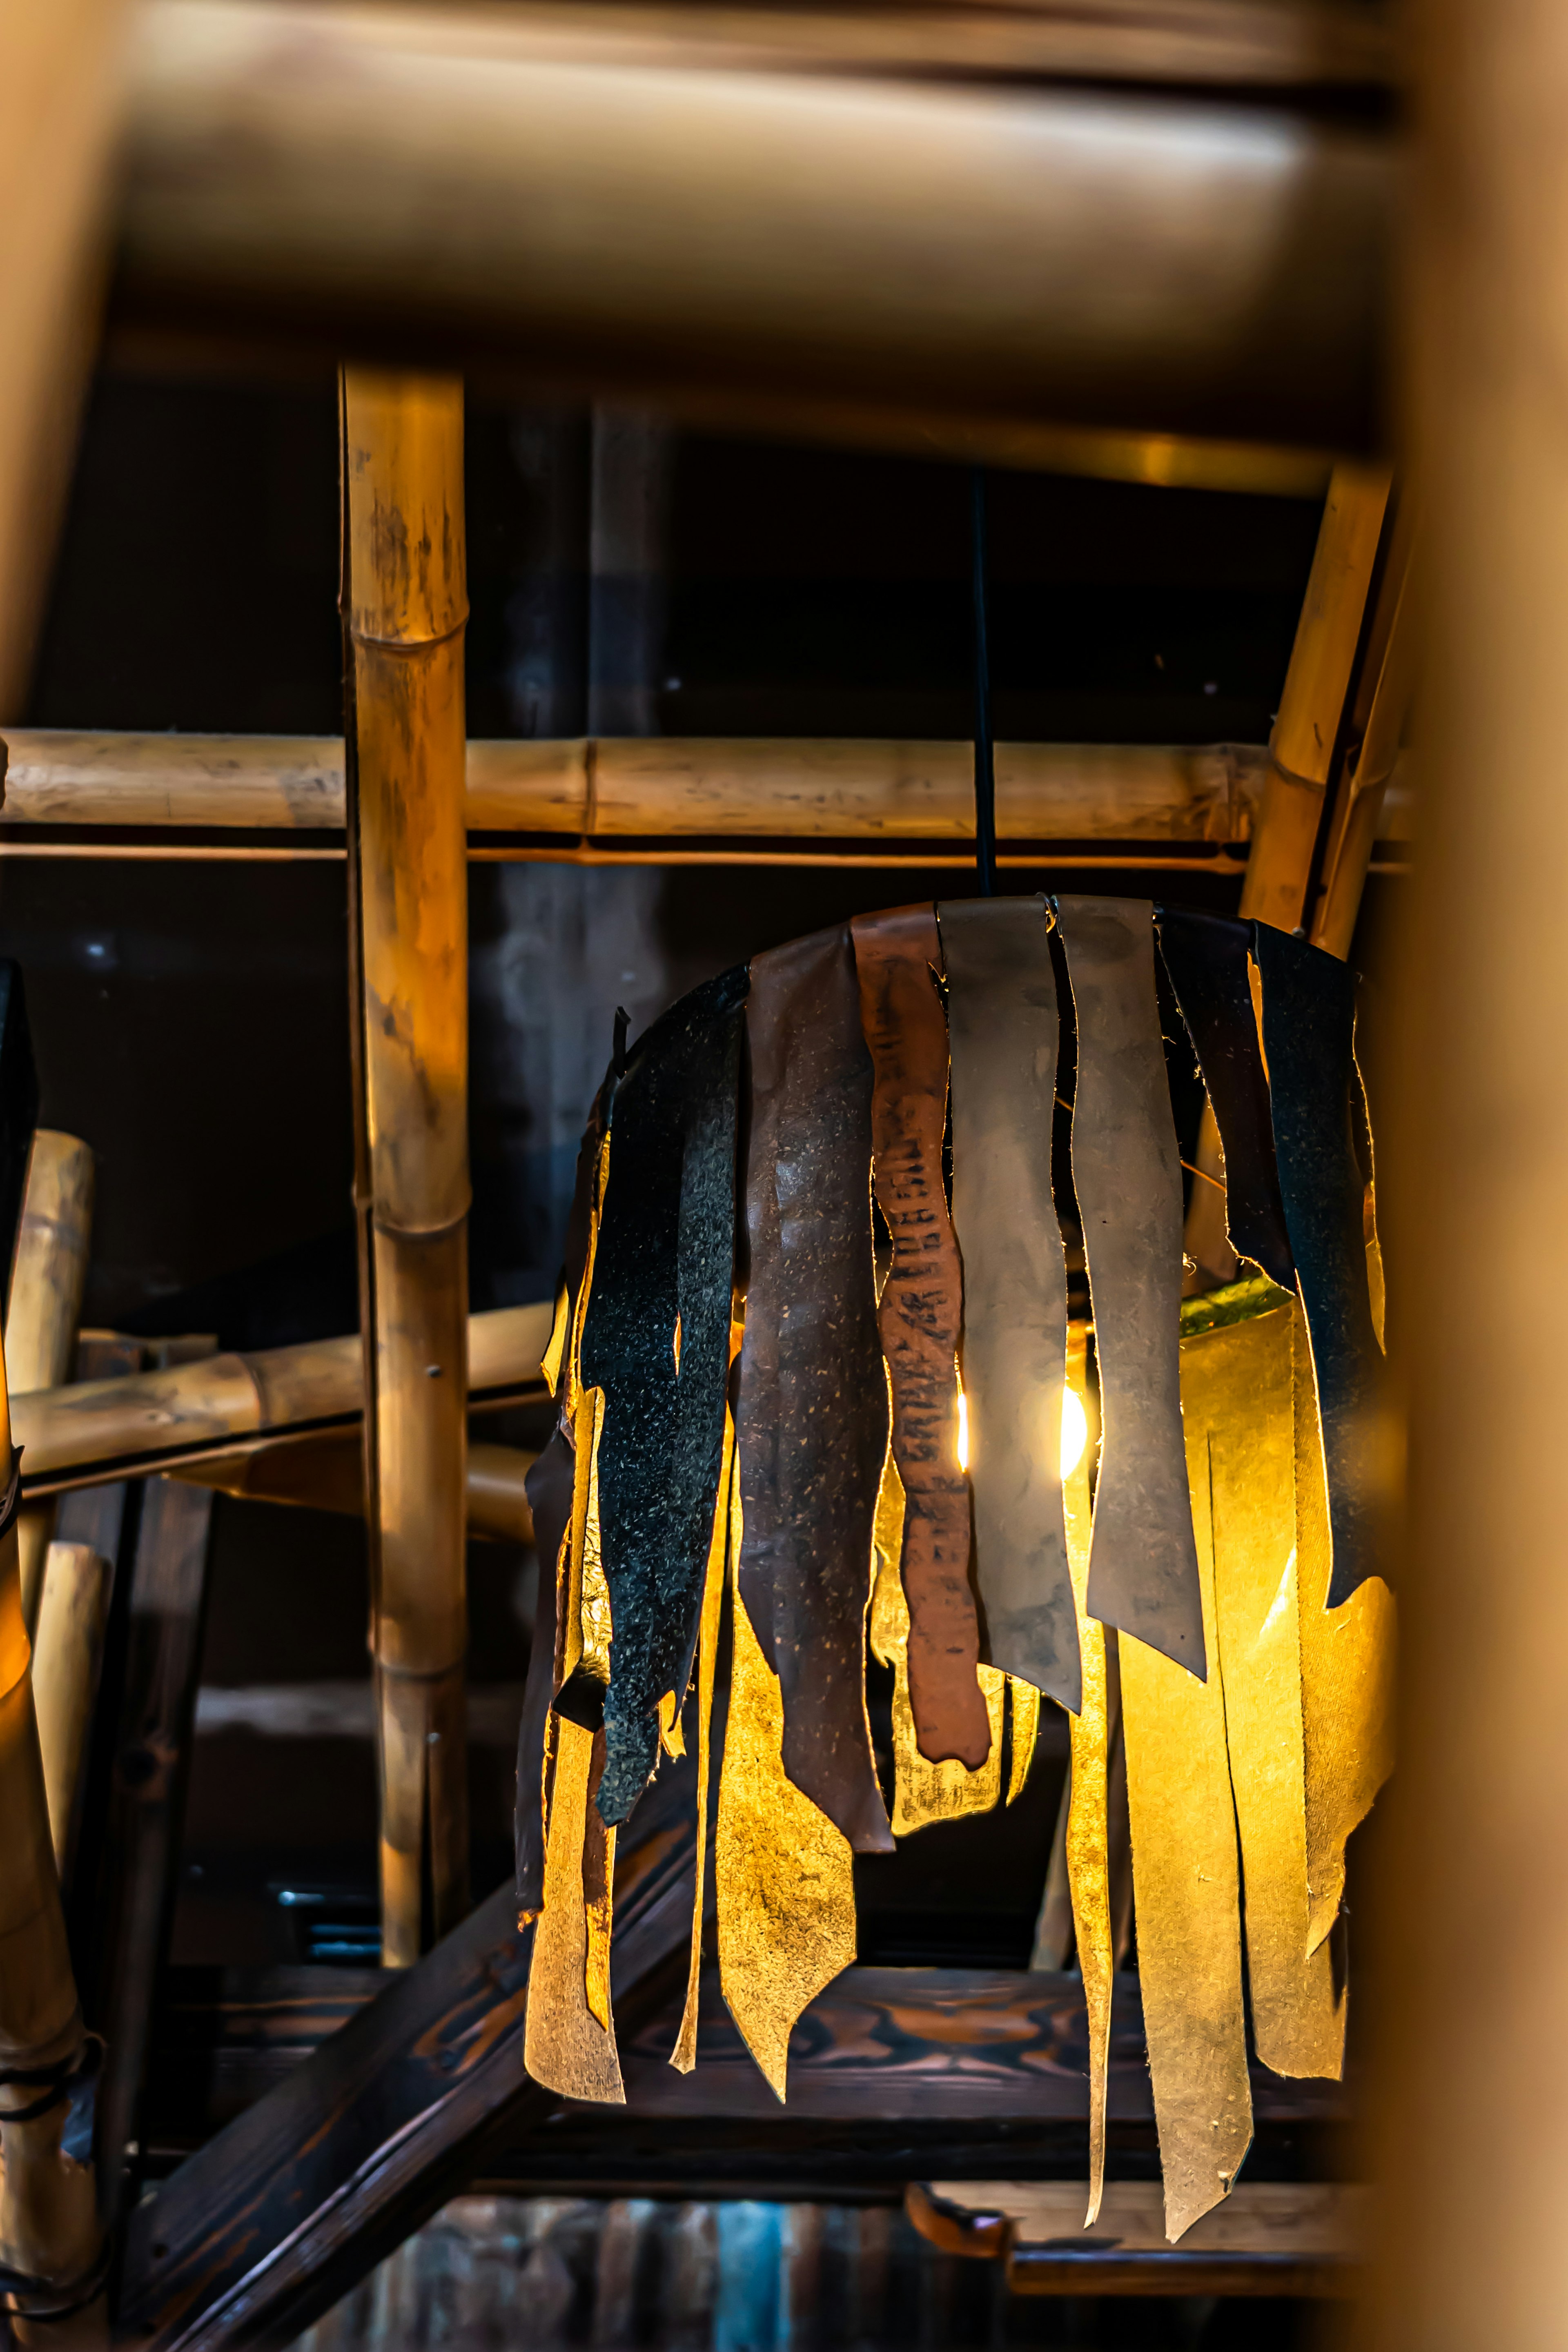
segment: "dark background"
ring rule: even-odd
[[[970,733],[969,478],[960,467],[634,428],[645,503],[617,539],[595,535],[594,425],[584,414],[470,402],[468,425],[469,562],[468,721],[471,735],[617,732],[963,737]],[[226,1345],[277,1344],[355,1321],[349,1208],[351,1146],[343,866],[10,858],[0,864],[0,950],[25,966],[47,1125],[85,1136],[98,1155],[98,1211],[86,1320],[141,1331],[213,1330]],[[327,734],[339,731],[336,395],[331,379],[271,385],[104,375],[95,387],[26,719],[36,727]],[[1320,520],[1311,502],[996,473],[990,486],[995,732],[999,738],[1189,742],[1267,740]],[[700,977],[856,908],[963,889],[955,873],[472,866],[474,1306],[546,1296],[552,1286],[568,1169],[618,1002],[640,1023]],[[310,1947],[301,1906],[278,1904],[281,1889],[322,1894],[312,1916],[365,1924],[374,1916],[374,1790],[371,1744],[224,1730],[197,1740],[175,1957],[208,1960],[290,1957]],[[363,1545],[356,1525],[219,1499],[205,1682],[215,1690],[365,1679]],[[1022,1964],[1037,1907],[1062,1766],[1055,1738],[1012,1815],[921,1835],[868,1898],[865,1957]],[[531,1562],[505,1547],[472,1547],[475,1682],[516,1687],[526,1664]],[[494,1885],[507,1869],[512,1760],[494,1744],[474,1751],[476,1885]],[[1235,885],[1164,877],[1142,887],[1233,904]],[[1017,889],[1076,879],[1046,871],[1005,877]]]

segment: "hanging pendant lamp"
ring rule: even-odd
[[[1394,1610],[1381,1568],[1385,1417],[1369,1128],[1354,1054],[1354,977],[1341,961],[1266,927],[1135,901],[1061,896],[929,904],[864,917],[764,954],[692,992],[614,1058],[586,1129],[548,1373],[558,1402],[555,1432],[530,1477],[542,1584],[519,1756],[519,1903],[535,1929],[525,2048],[529,2072],[564,2096],[621,2098],[609,1975],[616,1836],[664,1759],[693,1752],[698,1854],[689,1996],[671,2063],[697,2063],[697,1963],[710,1880],[726,2005],[781,2101],[792,2026],[856,1952],[853,1856],[1019,1793],[1047,1700],[1068,1710],[1072,1753],[1067,1858],[1090,2040],[1090,2221],[1100,2204],[1111,1998],[1109,1786],[1114,1742],[1124,1741],[1139,1972],[1172,2239],[1229,2192],[1251,2140],[1247,2005],[1258,2058],[1281,2074],[1339,2075],[1344,2046],[1344,1977],[1331,1953],[1349,1837],[1387,1775]],[[1221,1131],[1231,1241],[1252,1270],[1226,1290],[1183,1301],[1183,1189],[1155,977],[1161,958]],[[866,1703],[867,1646],[893,1675],[893,1783],[879,1780]],[[1091,1318],[1070,1318],[1063,1226],[1081,1236]],[[1058,1104],[1071,1104],[1070,1188],[1052,1189]]]

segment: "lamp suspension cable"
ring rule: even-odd
[[[995,793],[994,757],[992,730],[987,608],[987,483],[984,467],[976,465],[971,470],[971,533],[973,658],[975,845],[979,891],[982,896],[994,896],[996,889]]]

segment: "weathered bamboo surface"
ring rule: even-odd
[[[682,389],[787,403],[794,395],[1026,428],[1043,420],[1332,448],[1373,437],[1394,157],[1384,134],[1237,103],[893,80],[464,54],[396,12],[238,0],[163,0],[139,22],[122,189],[117,315],[143,324],[300,335],[415,360],[495,357],[679,405]]]
[[[423,1888],[428,1883],[433,1932],[441,1937],[468,1907],[468,1849],[462,1664],[467,1645],[466,1515],[468,1231],[468,940],[465,797],[464,634],[468,613],[461,380],[345,369],[342,379],[342,559],[351,967],[361,1321],[366,1353],[365,1470],[372,1592],[371,1641],[381,1707],[380,1760],[383,1963],[406,1966],[422,1949]]]
[[[12,1413],[16,1437],[26,1449],[23,1491],[29,1495],[144,1474],[206,1454],[232,1452],[237,1438],[264,1439],[334,1423],[352,1424],[363,1409],[362,1354],[357,1336],[247,1354],[226,1354],[151,1372],[89,1381],[16,1398]],[[539,1387],[540,1360],[549,1337],[553,1309],[545,1304],[501,1309],[468,1318],[468,1392],[470,1402],[491,1402]]]
[[[721,837],[808,841],[968,842],[973,836],[973,749],[966,742],[868,739],[671,738],[469,741],[466,811],[472,856],[481,847],[474,835],[539,835],[564,843]],[[10,730],[0,846],[43,827],[231,830],[307,836],[344,824],[342,749],[338,739],[94,734]],[[1005,743],[996,746],[998,832],[1010,840],[1241,844],[1250,838],[1268,753],[1247,744],[1191,747]],[[1410,797],[1395,785],[1385,806],[1383,838],[1406,840],[1412,830]]]

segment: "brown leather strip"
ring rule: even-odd
[[[989,1664],[1028,1683],[1078,1712],[1082,1675],[1058,1472],[1067,1331],[1066,1266],[1050,1178],[1059,1025],[1046,906],[1038,897],[944,902],[938,910],[949,987],[948,1017],[952,1060],[952,1217],[962,1258],[963,1288],[963,1379],[968,1412],[969,1475],[973,1498],[975,1576]]]
[[[855,961],[847,928],[836,927],[754,959],[746,1009],[748,1138],[745,1155],[746,1314],[735,1411],[743,1508],[740,1586],[753,1632],[782,1685],[784,1771],[860,1852],[891,1852],[894,1845],[875,1770],[865,1699],[866,1618],[871,1586],[873,1526],[889,1423],[878,1326],[870,1196],[872,1068],[861,1031]]]
[[[1155,990],[1152,904],[1144,901],[1063,897],[1056,900],[1077,1014],[1078,1066],[1072,1133],[1072,1163],[1091,1294],[1102,1419],[1102,1444],[1096,1488],[1088,1590],[1089,1614],[1134,1636],[1206,1680],[1201,1592],[1193,1528],[1180,1396],[1179,1323],[1182,1281],[1183,1193]]]
[[[900,1574],[911,1620],[907,1663],[919,1751],[931,1762],[956,1759],[973,1770],[986,1759],[991,1743],[989,1717],[977,1678],[978,1622],[970,1578],[971,1512],[969,1487],[957,1458],[957,1355],[962,1317],[962,1273],[945,1194],[942,1166],[948,1072],[948,1032],[935,979],[942,959],[933,907],[928,904],[855,919],[852,925],[864,1031],[875,1070],[872,1116],[875,1195],[892,1238],[892,1260],[879,1307],[879,1333],[892,1383],[892,1452],[907,1496]]]

